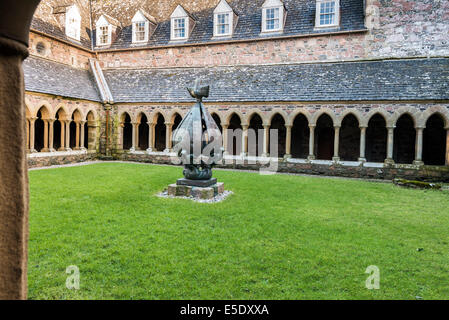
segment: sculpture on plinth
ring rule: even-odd
[[[224,192],[223,183],[217,183],[217,179],[212,177],[212,168],[223,159],[222,135],[218,127],[213,118],[204,106],[202,99],[209,97],[209,86],[200,87],[196,80],[194,88],[186,88],[191,96],[197,100],[196,103],[184,118],[173,134],[173,150],[184,167],[183,173],[184,178],[178,180],[176,185],[171,185],[168,190],[169,195],[176,196],[191,196],[203,199],[208,199]]]

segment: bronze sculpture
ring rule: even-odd
[[[178,185],[185,185],[201,187],[207,187],[216,184],[216,179],[212,179],[212,169],[222,158],[223,151],[222,144],[222,135],[216,123],[201,101],[209,96],[209,86],[199,87],[196,80],[194,88],[186,88],[191,96],[197,100],[196,104],[192,108],[184,118],[173,134],[173,145],[184,166],[184,179],[178,180]]]

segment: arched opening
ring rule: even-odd
[[[85,137],[84,146],[89,150],[95,150],[96,148],[96,126],[94,112],[90,111],[87,116],[87,121],[85,124]]]
[[[70,127],[70,142],[69,147],[73,150],[79,150],[80,148],[80,131],[81,113],[77,110],[75,110],[72,115],[70,124],[69,129]]]
[[[227,150],[229,154],[234,155],[240,155],[242,152],[242,130],[241,121],[240,117],[236,114],[234,113],[230,119],[228,130],[228,145]]]
[[[298,114],[295,118],[292,128],[292,139],[291,144],[292,142],[291,150],[293,158],[301,159],[305,159],[308,157],[309,149],[309,143],[310,131],[308,121],[306,117],[302,114]]]
[[[396,123],[396,127],[394,131],[394,138],[393,159],[396,163],[403,164],[411,164],[415,159],[415,150],[416,132],[413,119],[410,115],[406,114],[400,117]]]
[[[264,136],[263,129],[264,131],[262,118],[258,114],[254,114],[251,118],[249,123],[248,138],[248,156],[262,156],[263,152],[263,134]]]
[[[145,114],[141,113],[138,117],[138,123],[139,121],[138,130],[138,148],[141,150],[147,150],[149,147],[149,129],[148,120]]]
[[[60,151],[64,151],[65,149],[65,141],[64,143],[65,135],[65,120],[67,120],[67,115],[63,108],[60,108],[56,114],[55,117],[53,132],[53,141],[54,149]]]
[[[132,146],[132,141],[133,127],[131,122],[131,118],[129,114],[125,112],[122,116],[122,123],[123,135],[122,139],[123,143],[123,150],[130,150]]]
[[[271,146],[272,143],[277,143],[277,157],[281,158],[285,156],[286,148],[286,132],[285,121],[283,117],[279,114],[277,114],[272,118],[271,122],[270,131],[270,147],[269,152],[271,157],[276,156],[272,154],[272,153],[274,149]],[[277,130],[277,133],[278,137],[277,141],[271,141],[271,130]]]
[[[343,119],[340,131],[339,154],[341,160],[346,161],[357,161],[360,155],[360,131],[359,122],[353,114],[349,114]]]
[[[156,121],[154,137],[155,141],[154,146],[156,151],[160,151],[161,152],[165,150],[166,146],[166,127],[164,117],[159,113],[156,118],[157,119]]]
[[[386,128],[386,122],[383,116],[376,114],[370,119],[367,130],[366,135],[366,158],[368,162],[384,162],[387,156],[387,140],[388,132]]]
[[[173,125],[172,132],[174,132],[179,126],[182,121],[182,117],[177,113],[176,113],[173,121]]]
[[[426,165],[445,165],[446,161],[446,146],[447,132],[445,128],[445,122],[440,114],[434,114],[427,120],[426,127],[423,134],[423,160]]]
[[[213,113],[212,116],[212,117],[217,125],[221,133],[223,132],[221,124],[221,120],[220,118],[217,114]]]
[[[38,152],[39,152],[43,151],[44,147],[45,137],[45,126],[44,119],[46,111],[44,107],[39,110],[37,114],[37,118],[34,125],[34,131],[35,129],[34,138],[35,138],[34,143],[34,149]]]
[[[322,160],[332,160],[334,152],[334,133],[335,135],[334,129],[333,122],[330,116],[326,114],[322,114],[318,119],[315,131],[315,143],[316,149],[315,147],[317,159]]]

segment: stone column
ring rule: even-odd
[[[358,160],[361,162],[366,162],[366,133],[367,127],[360,127],[360,157]]]
[[[49,152],[54,152],[54,123],[56,119],[50,119],[48,120],[49,124],[49,144],[48,149],[49,147]]]
[[[334,152],[333,161],[336,162],[340,161],[339,152],[339,146],[340,130],[340,126],[334,126]]]
[[[242,125],[242,147],[241,156],[244,157],[248,155],[248,130],[249,126],[247,125]]]
[[[449,127],[446,128],[447,132],[446,149],[446,166],[449,166]]]
[[[285,125],[286,129],[286,153],[284,157],[285,159],[290,158],[292,157],[291,152],[291,144],[292,144],[291,140],[292,130],[292,125],[287,125],[287,124]]]
[[[228,130],[229,124],[224,124],[222,125],[223,135],[223,141],[224,155],[228,155]]]
[[[315,131],[316,125],[309,125],[310,132],[309,137],[309,153],[308,160],[315,160],[316,158],[314,153],[315,135]]]
[[[30,144],[29,133],[30,129],[29,131],[30,120],[28,119],[26,119],[26,149],[28,154],[30,151]]]
[[[166,149],[163,151],[167,153],[171,152],[172,144],[171,137],[172,139],[172,131],[173,123],[167,122],[165,123],[166,129]]]
[[[393,126],[389,127],[387,127],[388,131],[387,148],[387,158],[385,161],[386,164],[394,164],[393,156],[394,138],[394,131],[395,127]]]
[[[269,139],[270,125],[268,124],[263,124],[264,131],[263,148],[263,152],[262,157],[268,157],[269,155],[269,143],[270,143]]]
[[[35,121],[39,118],[33,117],[35,118],[30,118],[30,129],[29,129],[30,134],[29,143],[30,153],[35,153],[37,152],[34,147],[35,145]]]
[[[75,147],[75,150],[79,150],[80,148],[80,123],[79,121],[75,121],[76,129]]]
[[[80,149],[84,151],[85,149],[86,151],[85,140],[85,127],[86,121],[81,121],[80,124],[81,129],[80,140]]]
[[[61,120],[59,120],[61,126],[60,139],[60,149],[59,147],[58,151],[65,151],[65,121]]]
[[[70,126],[71,120],[65,120],[65,150],[68,151],[72,151],[72,149],[70,147]]]
[[[154,138],[153,140],[155,124],[151,122],[148,122],[149,130],[149,140],[148,144],[149,148],[148,147],[147,152],[152,152],[154,148]]]
[[[422,128],[418,127],[417,129],[416,127],[416,133],[415,152],[415,161],[412,163],[415,165],[420,165],[418,166],[424,165],[423,160],[422,162],[423,144],[423,134],[424,128]]]
[[[137,138],[138,132],[138,127],[139,123],[134,123],[136,122],[132,123],[132,146],[130,150],[131,151],[136,151],[137,147],[137,142],[138,136]]]

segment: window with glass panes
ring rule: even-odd
[[[100,44],[108,44],[109,42],[109,27],[107,26],[101,26],[100,29],[100,34],[99,39]]]
[[[220,35],[225,35],[230,33],[230,17],[229,13],[225,13],[227,14],[217,14],[217,34]]]
[[[275,30],[279,29],[280,23],[280,9],[278,8],[270,8],[266,9],[266,30]]]
[[[145,41],[146,31],[146,23],[144,22],[139,22],[135,23],[135,40],[138,41]]]
[[[324,2],[320,4],[320,24],[321,26],[330,25],[335,25],[336,23],[336,4],[333,0],[328,2]]]
[[[184,38],[186,37],[185,18],[180,18],[182,19],[174,19],[174,37],[177,38]]]

